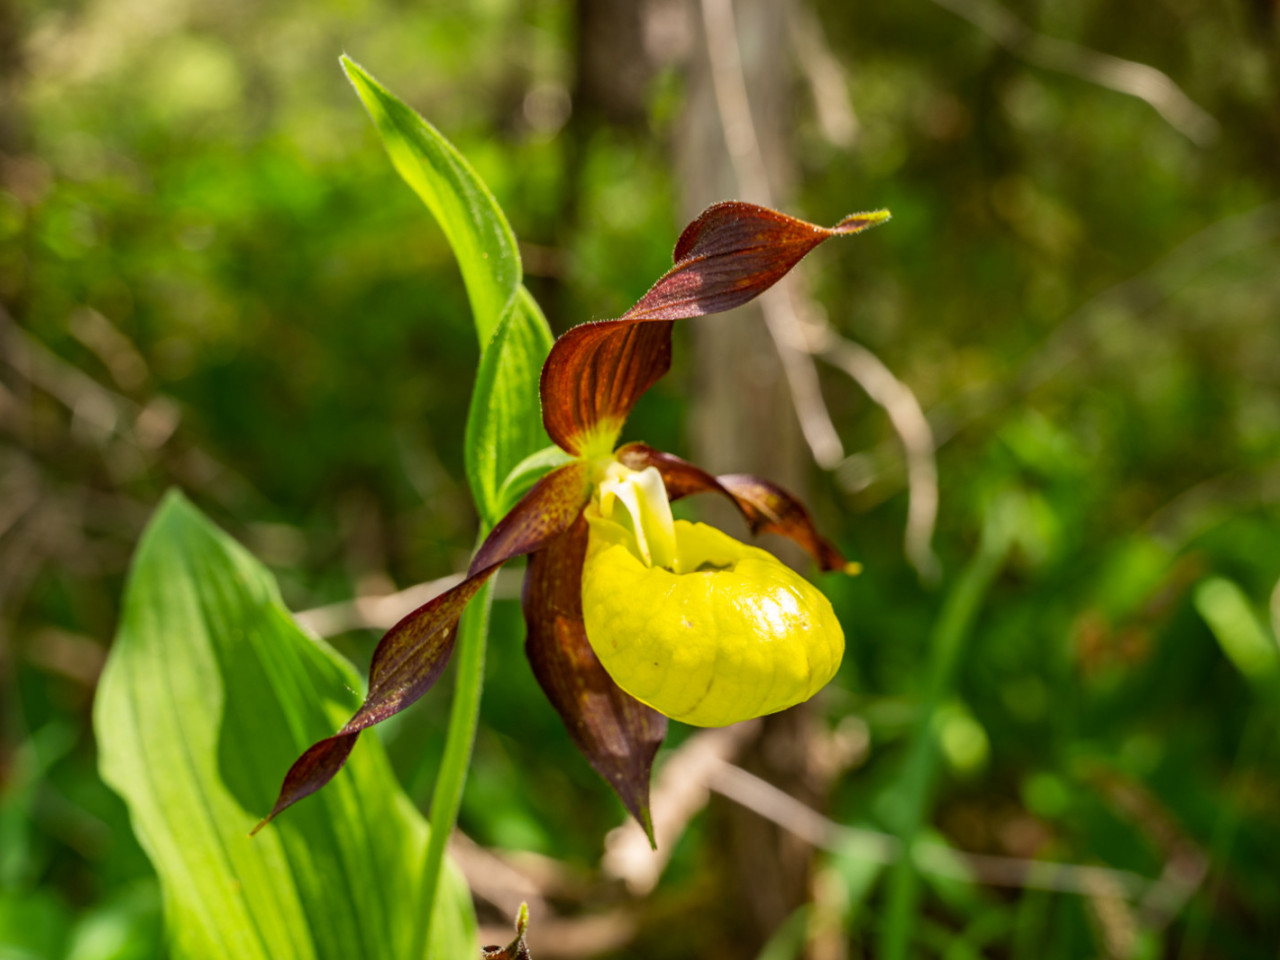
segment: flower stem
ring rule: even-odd
[[[456,643],[457,673],[445,748],[433,794],[430,812],[430,833],[423,873],[424,933],[421,943],[428,944],[438,895],[446,845],[455,825],[468,770],[476,733],[484,674],[485,649],[488,635],[493,583],[492,577],[480,590],[463,615]]]

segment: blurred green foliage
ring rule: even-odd
[[[857,137],[842,146],[826,137],[799,76],[793,147],[802,186],[789,211],[825,223],[855,209],[890,207],[895,220],[862,241],[815,254],[814,293],[840,331],[873,349],[920,398],[938,438],[944,590],[925,588],[900,555],[905,501],[900,450],[887,420],[850,382],[824,372],[824,389],[851,458],[813,483],[822,523],[867,569],[858,579],[823,579],[850,638],[846,665],[817,712],[856,764],[837,778],[828,813],[841,824],[895,830],[906,742],[926,693],[928,640],[949,583],[975,549],[987,505],[1014,489],[1024,505],[1015,549],[985,598],[937,721],[942,763],[930,835],[965,851],[1108,866],[1155,879],[1163,870],[1206,871],[1176,916],[1095,897],[966,885],[928,875],[916,946],[944,956],[1271,956],[1280,937],[1278,703],[1250,670],[1259,644],[1274,643],[1280,543],[1280,45],[1273,4],[1016,2],[1008,9],[1037,32],[1161,69],[1220,124],[1217,137],[1197,145],[1141,100],[1026,60],[941,5],[818,2],[814,6],[857,118]],[[673,151],[684,89],[678,65],[660,69],[643,127],[579,126],[566,112],[575,69],[574,5],[564,0],[179,4],[176,0],[9,0],[0,15],[0,749],[0,957],[116,960],[161,952],[158,891],[119,802],[98,779],[88,719],[93,683],[117,618],[126,560],[162,490],[176,482],[275,571],[295,610],[415,583],[462,569],[476,529],[462,461],[463,427],[477,354],[465,291],[444,237],[394,173],[336,63],[347,50],[453,139],[493,190],[525,247],[528,283],[555,328],[621,313],[665,268],[679,224]],[[523,662],[518,604],[497,602],[482,728],[460,824],[479,843],[554,856],[578,882],[565,911],[614,903],[619,893],[587,881],[620,810],[570,744]],[[711,818],[694,820],[625,955],[718,957],[734,919],[716,899],[719,835]],[[873,951],[884,897],[880,869],[838,851],[823,855],[806,924]],[[387,727],[389,754],[416,801],[430,796],[449,698],[441,692]],[[626,436],[685,453],[692,364],[678,356],[676,372],[638,407]],[[377,635],[363,630],[333,640],[353,660],[366,661]],[[769,956],[795,955],[800,919],[774,938]]]

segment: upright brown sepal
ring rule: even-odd
[[[674,251],[674,265],[621,319],[580,325],[567,332],[554,345],[542,372],[541,384],[544,424],[551,438],[569,453],[580,454],[588,447],[609,450],[637,399],[670,368],[670,321],[725,311],[749,301],[777,282],[808,252],[830,237],[853,234],[888,219],[887,211],[851,215],[832,228],[820,227],[755,204],[733,201],[710,206],[683,231]]]
[[[654,843],[649,803],[649,785],[652,762],[667,730],[667,718],[623,692],[606,673],[587,640],[582,614],[581,571],[587,548],[588,524],[581,516],[570,529],[531,558],[525,582],[523,604],[527,628],[526,652],[537,680],[563,720],[572,740],[597,772],[609,783]]]
[[[255,833],[285,808],[325,786],[344,765],[359,732],[405,709],[429,690],[444,669],[453,650],[459,619],[468,602],[507,559],[537,550],[561,534],[579,516],[589,494],[586,463],[574,462],[561,467],[540,480],[494,529],[477,552],[466,580],[410,613],[385,634],[374,653],[369,674],[369,692],[361,707],[337,734],[310,747],[288,770],[272,812],[254,829]]]
[[[566,451],[579,456],[592,444],[608,452],[635,402],[669,369],[671,361],[671,322],[635,323],[623,319],[582,324],[567,331],[556,342],[543,367],[540,380],[544,427],[553,441]]]

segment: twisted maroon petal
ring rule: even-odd
[[[575,524],[531,558],[522,599],[527,626],[526,652],[535,676],[564,723],[574,743],[599,774],[608,782],[654,842],[649,803],[649,784],[652,762],[667,730],[667,718],[623,692],[607,674],[589,644],[583,622],[581,598],[581,572],[587,548],[588,524],[581,515]]]
[[[849,565],[839,550],[819,533],[808,512],[801,502],[787,491],[772,482],[756,476],[743,474],[717,475],[716,480],[726,490],[746,516],[754,533],[768,532],[787,537],[805,549],[825,571],[847,570]]]
[[[579,517],[589,495],[586,464],[577,460],[554,471],[538,482],[492,531],[476,554],[466,580],[410,613],[385,634],[375,651],[370,668],[368,696],[362,706],[337,734],[313,745],[289,768],[272,811],[254,828],[255,833],[283,810],[326,785],[343,766],[360,732],[408,707],[430,689],[446,665],[453,649],[459,619],[467,604],[502,564],[513,557],[536,551],[555,539]]]
[[[639,443],[632,443],[619,448],[616,454],[618,460],[631,469],[641,470],[652,465],[660,471],[670,500],[676,500],[693,493],[714,492],[727,497],[738,507],[755,533],[770,532],[789,538],[806,550],[824,570],[845,570],[848,565],[840,551],[819,533],[808,512],[799,500],[782,488],[765,479],[746,474],[712,475],[682,459]]]

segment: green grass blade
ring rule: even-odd
[[[1224,653],[1246,679],[1257,688],[1265,699],[1270,698],[1273,707],[1280,706],[1280,647],[1263,622],[1255,613],[1246,594],[1236,583],[1221,577],[1209,577],[1197,586],[1193,598],[1196,608],[1210,628]]]
[[[880,955],[888,960],[903,960],[907,957],[917,919],[920,895],[919,877],[911,852],[927,818],[936,770],[938,752],[933,718],[953,687],[956,668],[975,619],[990,586],[1002,566],[1011,543],[1016,505],[1012,502],[996,502],[986,521],[979,549],[960,576],[944,604],[933,630],[930,652],[930,673],[925,703],[914,734],[899,788],[901,817],[899,831],[902,854],[889,873],[886,910],[881,932]]]
[[[342,775],[253,840],[247,833],[271,803],[283,771],[308,744],[333,732],[359,704],[359,680],[350,665],[325,645],[303,635],[287,612],[267,571],[177,494],[170,494],[149,525],[134,560],[121,624],[96,697],[94,720],[104,779],[125,798],[136,834],[159,874],[174,957],[249,960],[412,960],[476,955],[474,919],[466,889],[453,874],[442,889],[430,951],[422,941],[418,918],[423,912],[423,870],[429,829],[396,782],[376,736],[363,737]]]

